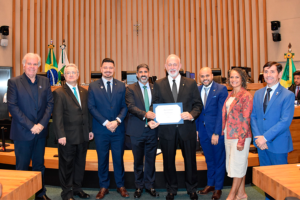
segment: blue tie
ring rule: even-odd
[[[107,82],[107,92],[109,100],[111,100],[111,94],[112,96],[111,92],[111,88],[110,83],[112,82],[108,81]]]
[[[76,89],[76,87],[73,87],[74,94],[79,104],[79,100],[78,95]]]

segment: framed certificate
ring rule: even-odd
[[[181,119],[181,114],[183,111],[182,103],[180,102],[178,103],[167,103],[157,104],[153,104],[153,111],[156,115],[156,118],[153,120],[157,123],[160,123],[160,125],[180,124],[182,124],[184,123],[183,119]]]

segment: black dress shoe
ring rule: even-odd
[[[134,193],[134,198],[140,198],[142,193],[142,189],[139,188],[138,187]]]
[[[190,199],[193,200],[197,200],[198,198],[198,196],[196,192],[191,193],[188,195],[190,195]]]
[[[166,200],[173,200],[176,194],[170,193],[168,193],[167,197],[166,195]]]
[[[35,197],[35,200],[52,200],[48,197],[47,196],[46,194],[41,197]]]
[[[77,195],[79,197],[83,199],[89,199],[90,197],[91,196],[83,191],[79,191],[81,192],[73,192],[73,195]]]
[[[147,192],[153,197],[159,197],[159,192],[158,194],[154,188],[150,188],[152,189],[146,189],[146,193]]]

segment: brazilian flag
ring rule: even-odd
[[[57,63],[53,49],[53,45],[50,45],[47,60],[45,64],[45,72],[47,72],[47,76],[49,79],[52,86],[57,84],[58,81],[61,81],[59,80],[58,79],[58,67]]]
[[[293,74],[296,70],[294,63],[292,58],[294,57],[294,53],[287,53],[286,55],[285,53],[285,58],[287,58],[287,60],[282,76],[280,83],[283,87],[287,88],[294,84],[294,79]]]

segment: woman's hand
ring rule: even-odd
[[[244,146],[240,146],[238,143],[237,148],[238,149],[236,150],[241,151],[244,149]]]

